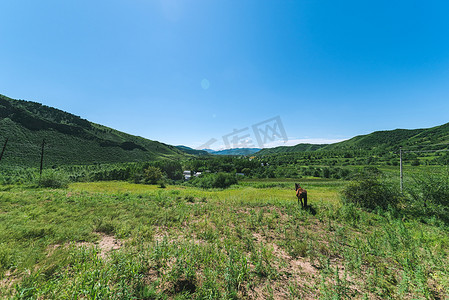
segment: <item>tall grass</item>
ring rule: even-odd
[[[293,189],[277,188],[232,187],[225,190],[207,190],[182,186],[168,186],[164,189],[149,185],[139,185],[121,182],[72,183],[69,188],[55,189],[34,189],[16,187],[0,192],[0,294],[5,297],[28,298],[90,298],[133,299],[200,298],[218,299],[279,298],[319,298],[323,299],[354,298],[448,298],[449,283],[448,258],[449,247],[448,228],[420,222],[401,211],[390,209],[369,212],[352,205],[342,205],[336,198],[335,188],[307,182],[311,208],[307,211],[297,205]],[[121,248],[109,251],[100,247],[105,236],[120,240]]]

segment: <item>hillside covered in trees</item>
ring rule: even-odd
[[[0,94],[0,146],[2,147],[8,138],[7,145],[0,164],[6,165],[37,166],[40,162],[42,141],[45,140],[45,166],[75,164],[85,164],[146,161],[151,160],[181,158],[189,154],[187,154],[173,146],[131,135],[97,124],[88,121],[72,114],[34,102],[12,99]]]
[[[270,154],[315,151],[364,151],[385,152],[398,151],[399,147],[410,150],[437,150],[448,149],[449,145],[449,123],[426,129],[414,129],[410,130],[404,129],[400,129],[385,131],[377,131],[366,135],[362,135],[340,142],[326,145],[304,144],[300,144],[293,146],[284,146],[260,150],[256,155],[261,156]]]

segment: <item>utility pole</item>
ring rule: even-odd
[[[2,151],[0,155],[0,162],[2,158],[5,151],[8,140],[8,138],[6,138]]]
[[[402,145],[400,148],[400,190],[402,194],[403,191],[403,170],[402,153]]]
[[[40,179],[42,175],[43,165],[44,149],[45,142],[45,139],[43,139],[42,143],[41,154],[40,169]]]

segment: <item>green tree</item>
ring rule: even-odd
[[[155,184],[164,177],[163,176],[161,169],[152,166],[148,166],[145,170],[144,168],[143,177],[143,183],[148,184]]]

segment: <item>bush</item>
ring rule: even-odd
[[[226,188],[232,185],[233,184],[237,184],[238,182],[236,177],[235,174],[223,173],[218,173],[216,174],[206,174],[199,177],[196,177],[190,180],[190,184],[191,184],[197,187],[204,188]]]
[[[134,182],[137,183],[152,184],[156,184],[163,179],[163,175],[162,170],[158,168],[153,166],[148,166],[148,167],[144,169],[142,173],[136,173],[134,176]]]
[[[162,188],[166,188],[166,184],[165,180],[161,179],[163,180],[159,180],[158,183],[159,187]]]
[[[414,166],[419,166],[420,165],[420,161],[417,159],[416,159],[412,161],[411,165]]]
[[[53,170],[47,170],[43,171],[42,175],[38,182],[38,185],[42,187],[57,188],[64,188],[68,187],[69,181],[67,174]]]
[[[413,186],[408,186],[407,191],[410,195],[412,200],[417,204],[426,206],[428,204],[438,205],[445,206],[449,206],[449,173],[422,173],[424,174],[415,175],[413,178]]]
[[[344,203],[352,203],[364,208],[372,210],[378,207],[385,209],[389,207],[387,206],[396,207],[401,202],[402,198],[401,194],[398,189],[391,184],[381,180],[374,176],[370,175],[363,175],[349,183],[342,191],[343,199]]]

